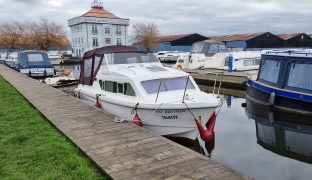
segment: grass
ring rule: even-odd
[[[9,84],[0,76],[0,179],[106,179],[105,177],[89,159],[81,153],[78,149],[50,124],[46,118],[42,116],[40,112],[33,107],[18,91]]]

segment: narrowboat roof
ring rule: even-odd
[[[93,56],[94,55],[100,56],[109,53],[117,53],[134,52],[138,52],[139,50],[137,48],[129,46],[113,45],[115,46],[108,46],[99,48],[89,51],[85,52],[83,58],[89,58]]]
[[[300,50],[284,50],[286,51],[278,50],[271,50],[273,51],[268,51],[264,54],[262,55],[266,56],[266,55],[271,56],[275,56],[292,57],[301,57],[312,58],[312,51]]]

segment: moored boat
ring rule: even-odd
[[[40,78],[45,77],[50,77],[55,75],[55,71],[54,67],[51,64],[49,59],[47,53],[39,51],[23,51],[18,53],[18,59],[17,63],[13,68],[22,73],[30,77],[36,77]]]
[[[179,70],[164,67],[158,60],[153,53],[149,53],[139,52],[136,48],[125,46],[109,46],[90,51],[85,53],[82,62],[80,80],[78,87],[74,91],[76,96],[84,101],[101,108],[105,111],[111,113],[120,120],[141,120],[142,126],[160,135],[175,137],[180,137],[195,140],[199,135],[202,139],[211,140],[216,116],[215,110],[221,106],[222,101],[217,95],[209,94],[201,91],[191,76],[184,72]]]
[[[262,55],[259,72],[256,79],[249,78],[247,81],[247,99],[248,99],[268,109],[273,109],[282,112],[289,112],[298,114],[312,117],[312,53],[301,51],[275,51],[273,52],[268,52]]]

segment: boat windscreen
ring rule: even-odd
[[[202,42],[197,42],[193,44],[192,51],[191,52],[195,53],[199,53],[203,51],[204,45],[204,43]]]
[[[153,94],[160,92],[172,91],[177,90],[184,90],[187,82],[187,78],[189,77],[184,76],[186,77],[181,77],[165,79],[157,79],[145,81],[142,81],[141,84],[145,90],[148,94]],[[187,89],[195,89],[195,88],[191,80],[189,80],[187,85]]]
[[[263,81],[268,82],[272,84],[276,84],[278,80],[279,74],[281,67],[280,69],[281,63],[279,61],[269,60],[263,60],[261,66],[260,74],[259,75],[259,79],[261,80],[265,80]]]
[[[115,53],[105,54],[106,60],[107,60],[107,64],[111,65],[114,64],[125,64],[144,63],[148,63],[159,62],[155,55],[152,53],[138,53],[134,52],[132,53]]]
[[[312,77],[311,79],[312,73],[312,64],[302,64],[290,63],[290,68],[289,75],[287,83],[287,87],[292,88],[312,91]]]

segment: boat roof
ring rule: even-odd
[[[292,57],[301,57],[312,58],[312,51],[310,50],[273,50],[271,51],[267,51],[264,55],[263,53],[264,57],[266,55],[275,56]]]
[[[101,56],[105,54],[112,53],[116,53],[135,52],[139,52],[139,50],[137,48],[129,46],[115,45],[111,46],[109,46],[103,47],[88,51],[84,53],[83,59],[86,59],[91,57],[95,55],[96,56]]]

